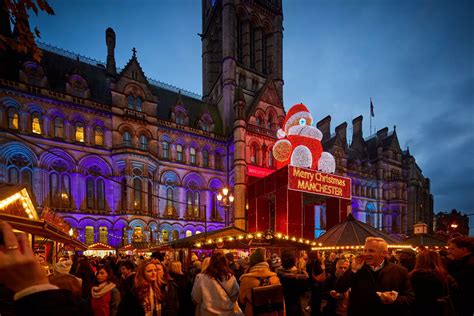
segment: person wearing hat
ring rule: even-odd
[[[281,258],[275,253],[273,253],[271,257],[271,270],[274,272],[281,267],[282,263]]]
[[[61,258],[58,262],[54,264],[54,275],[63,274],[68,274],[74,276],[78,281],[80,286],[82,287],[82,284],[83,280],[69,273],[71,269],[73,263],[72,260],[65,258]]]
[[[245,316],[253,316],[252,295],[252,288],[260,286],[260,279],[268,279],[269,284],[280,284],[280,281],[276,273],[271,271],[269,265],[266,261],[264,248],[258,248],[250,255],[249,262],[249,268],[248,273],[243,274],[240,278],[240,288],[239,301],[244,308]]]

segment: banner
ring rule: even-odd
[[[288,171],[288,189],[310,193],[351,200],[351,179],[346,177],[337,176],[333,174],[324,173],[314,170],[296,167],[290,165]]]
[[[274,172],[276,170],[250,165],[248,165],[247,168],[247,175],[250,176],[261,178],[263,178],[270,174]]]

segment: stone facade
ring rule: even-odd
[[[224,227],[226,217],[239,228],[246,228],[246,185],[255,179],[251,170],[275,170],[271,149],[276,139],[276,132],[285,116],[283,104],[282,41],[282,1],[203,0],[202,60],[203,68],[203,97],[198,96],[145,77],[134,48],[130,59],[123,69],[117,68],[115,62],[115,32],[109,28],[105,33],[107,52],[105,64],[60,49],[42,45],[43,57],[40,63],[6,51],[0,58],[0,182],[25,184],[31,189],[39,211],[50,209],[61,214],[72,226],[78,229],[81,241],[89,243],[101,241],[118,247],[133,241],[154,243],[171,240]],[[409,151],[400,149],[395,131],[381,130],[374,136],[362,138],[362,116],[353,120],[354,132],[351,145],[346,144],[346,122],[338,126],[335,135],[330,136],[330,116],[317,123],[324,135],[323,146],[337,158],[337,174],[350,176],[354,182],[352,208],[355,217],[394,234],[409,234],[415,222],[422,220],[431,224],[433,204],[429,189],[429,179],[425,179]],[[216,194],[223,186],[230,186],[235,196],[234,204],[229,212],[217,204]]]

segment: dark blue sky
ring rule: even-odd
[[[426,177],[430,177],[435,201],[435,212],[457,209],[470,214],[474,213],[474,90],[474,1],[364,0],[284,0],[284,100],[286,108],[301,101],[309,106],[316,121],[328,115],[332,116],[332,129],[347,120],[349,141],[351,137],[351,121],[360,114],[364,115],[364,136],[369,136],[369,98],[372,97],[375,108],[375,116],[372,121],[372,131],[387,126],[392,131],[395,124],[401,148],[409,147]],[[105,29],[110,26],[117,34],[116,56],[117,66],[123,67],[130,57],[132,47],[136,47],[139,60],[146,74],[150,77],[201,94],[201,43],[197,33],[201,33],[201,0],[147,1],[86,0],[50,1],[57,16],[42,15],[31,19],[31,26],[39,26],[44,42],[102,61],[106,58]],[[474,219],[471,215],[471,236],[473,232]]]

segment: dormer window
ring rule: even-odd
[[[37,63],[32,61],[24,62],[22,70],[20,72],[20,80],[27,83],[28,84],[43,87],[41,86],[45,86],[46,82],[45,73],[43,67]]]
[[[183,116],[184,115],[180,115],[176,116],[176,124],[181,125],[185,125],[185,120]]]
[[[88,98],[89,96],[89,89],[87,83],[85,79],[79,75],[71,75],[68,80],[67,84],[66,85],[66,89],[68,93],[81,98]]]
[[[41,130],[40,116],[39,113],[33,113],[32,116],[32,124],[31,129],[32,127],[32,133],[36,134],[40,134],[42,133]]]
[[[214,124],[212,118],[209,113],[204,113],[199,120],[197,124],[200,129],[206,132],[213,132],[214,128]]]

